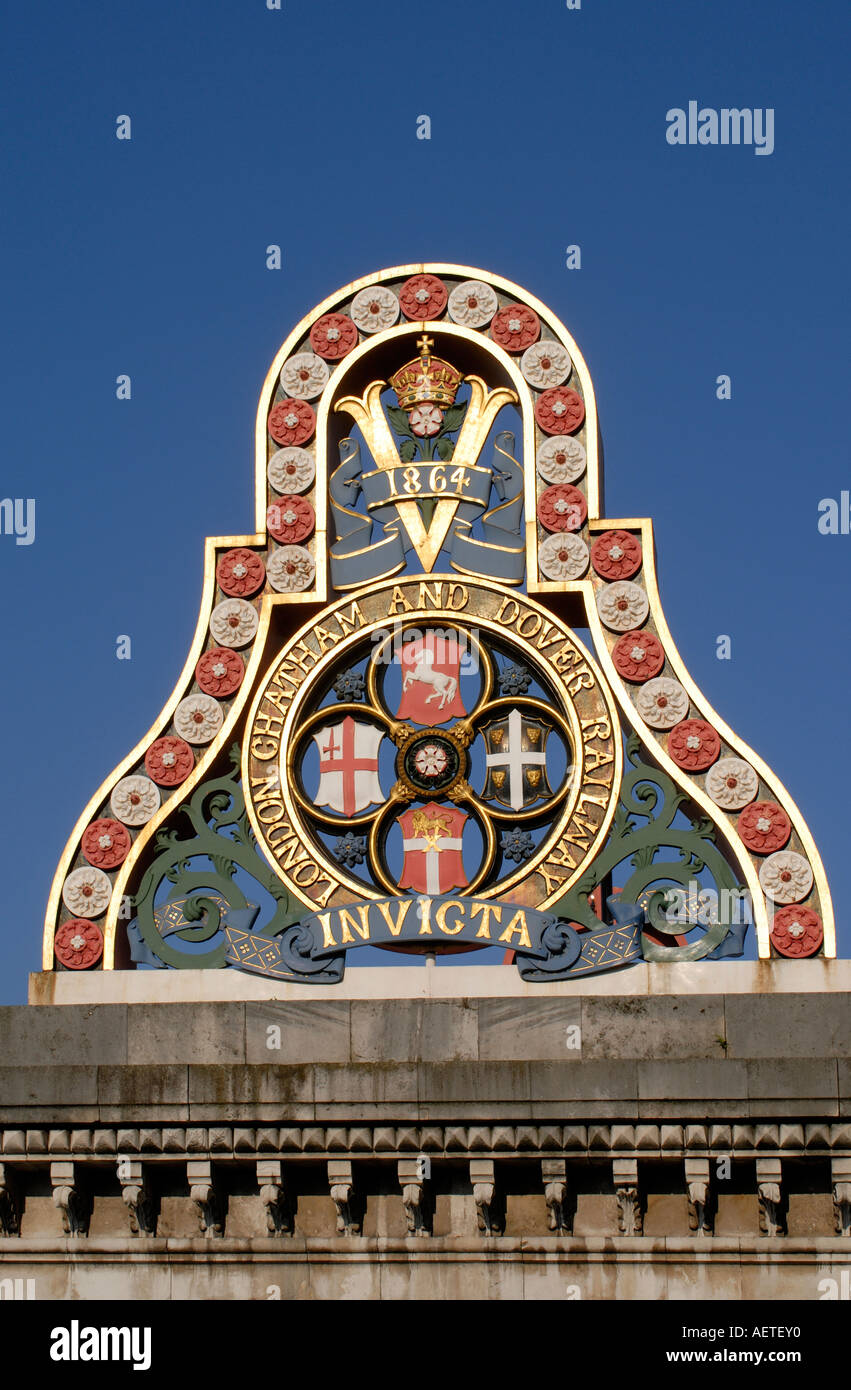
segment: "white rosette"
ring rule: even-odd
[[[309,451],[297,446],[289,446],[280,449],[270,457],[267,467],[267,477],[272,487],[280,494],[302,494],[313,482],[315,475],[315,460]]]
[[[111,794],[110,807],[114,816],[125,825],[138,826],[145,824],[157,811],[161,803],[160,791],[153,781],[142,775],[131,775],[120,780]]]
[[[528,383],[536,389],[543,390],[561,385],[571,376],[572,364],[568,351],[556,340],[544,339],[532,344],[522,355],[520,362],[521,372]]]
[[[308,589],[313,582],[315,574],[315,562],[308,549],[297,545],[281,546],[267,560],[267,576],[272,587],[279,593],[300,592]]]
[[[66,879],[62,892],[63,903],[75,917],[86,918],[94,918],[103,914],[108,907],[112,893],[112,883],[107,874],[98,868],[87,866],[72,871]]]
[[[805,934],[806,928],[799,920],[794,920],[785,926],[785,933],[796,940]]]
[[[601,620],[610,630],[624,632],[640,626],[647,618],[649,611],[649,602],[645,590],[640,586],[630,581],[617,581],[600,589],[597,595],[597,607]]]
[[[294,355],[285,362],[281,370],[280,377],[281,386],[288,398],[308,401],[320,396],[330,376],[328,365],[318,356],[309,352]]]
[[[742,759],[728,757],[720,760],[709,769],[706,776],[706,790],[716,804],[728,811],[740,810],[755,799],[758,790],[759,778],[752,766]]]
[[[243,647],[252,641],[257,631],[259,616],[254,606],[245,600],[237,598],[229,598],[216,605],[212,612],[210,620],[210,632],[218,645],[234,649]]]
[[[809,862],[801,855],[791,850],[783,850],[772,854],[765,859],[759,871],[759,877],[762,888],[767,897],[781,904],[790,904],[802,901],[809,893],[813,885],[813,875]]]
[[[643,684],[634,695],[635,705],[641,717],[650,727],[661,730],[670,729],[687,717],[689,706],[688,694],[679,682],[669,677],[657,677]]]
[[[590,553],[587,545],[580,536],[567,532],[550,534],[540,544],[538,550],[538,563],[542,574],[549,580],[575,580],[585,573],[589,565]]]
[[[370,286],[358,292],[352,301],[350,316],[358,328],[364,333],[374,333],[388,328],[394,325],[399,317],[400,307],[398,298],[392,290],[383,286]]]
[[[174,722],[177,734],[190,744],[201,745],[209,743],[217,734],[223,723],[223,712],[218,700],[199,691],[182,700],[175,711]]]
[[[587,464],[586,452],[584,447],[579,441],[568,436],[552,436],[541,444],[536,455],[536,465],[538,473],[547,483],[554,484],[575,483],[585,471]]]
[[[489,324],[498,307],[498,298],[492,287],[481,281],[467,281],[457,285],[448,298],[448,310],[450,318],[455,322],[470,328],[481,328]]]

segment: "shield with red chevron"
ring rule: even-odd
[[[313,736],[319,755],[320,780],[314,800],[316,805],[325,806],[346,816],[351,816],[385,800],[378,776],[378,751],[383,735],[381,729],[347,715],[341,722],[322,726]]]

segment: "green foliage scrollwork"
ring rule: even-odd
[[[201,784],[180,811],[190,822],[193,834],[184,837],[175,829],[160,831],[154,844],[158,854],[144,874],[135,897],[138,929],[145,946],[163,963],[177,968],[216,968],[225,966],[225,946],[222,942],[206,952],[183,952],[168,943],[158,928],[156,914],[168,903],[189,897],[182,910],[183,919],[199,924],[170,932],[170,937],[196,944],[214,940],[221,925],[220,899],[231,909],[247,909],[250,904],[234,879],[238,868],[250,875],[275,901],[275,913],[263,927],[253,928],[259,935],[273,937],[298,917],[283,885],[259,855],[247,815],[239,777],[240,751],[236,744],[229,751],[232,772]],[[157,904],[157,893],[165,880],[173,886],[163,903]]]
[[[586,874],[552,908],[561,916],[593,929],[601,924],[588,903],[588,895],[615,869],[628,858],[633,871],[623,886],[621,895],[623,903],[643,903],[649,924],[661,932],[675,934],[691,930],[690,922],[680,926],[664,915],[671,902],[671,883],[682,887],[681,899],[692,891],[698,875],[707,870],[713,881],[719,910],[701,915],[699,924],[706,927],[700,939],[686,945],[661,945],[643,933],[642,948],[645,959],[686,961],[704,958],[723,942],[730,929],[733,911],[738,911],[744,891],[715,842],[715,828],[709,818],[702,815],[690,820],[690,828],[675,828],[673,822],[687,797],[662,770],[640,762],[641,744],[633,732],[627,740],[628,767],[624,775],[617,809],[607,843]],[[675,851],[677,858],[658,858],[663,847]]]

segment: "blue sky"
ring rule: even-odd
[[[295,321],[337,286],[380,267],[425,259],[478,265],[519,282],[559,313],[582,348],[595,384],[604,438],[609,516],[652,515],[665,613],[689,670],[723,717],[769,762],[802,808],[822,852],[838,909],[841,954],[849,949],[842,908],[851,888],[843,789],[849,768],[847,606],[851,536],[819,534],[818,503],[851,487],[847,445],[847,98],[843,76],[851,29],[846,5],[730,0],[707,5],[619,0],[521,4],[433,1],[427,7],[282,1],[279,13],[259,1],[50,4],[7,9],[2,42],[3,496],[36,499],[35,543],[0,534],[4,651],[3,909],[0,999],[23,1001],[28,971],[39,967],[45,897],[64,841],[88,796],[148,727],[179,674],[197,617],[204,536],[252,530],[252,445],[255,405],[269,361]],[[669,146],[665,112],[689,103],[775,110],[775,152],[760,158],[751,147]],[[267,244],[282,245],[283,270],[265,269]],[[132,401],[114,399],[118,374],[131,374]],[[131,115],[132,141],[115,140],[116,117]],[[581,245],[582,270],[565,269],[566,245]],[[116,660],[117,635],[131,635],[133,660]],[[731,375],[732,400],[715,399],[718,374]],[[717,635],[732,637],[732,660],[716,660]],[[432,140],[415,139],[419,114],[431,116]]]

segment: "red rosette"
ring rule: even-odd
[[[754,853],[767,855],[783,848],[787,843],[791,835],[792,826],[790,818],[780,804],[775,801],[758,801],[750,804],[740,814],[737,825],[739,835],[748,849]]]
[[[581,397],[574,389],[560,386],[544,391],[535,404],[535,416],[540,427],[545,433],[553,435],[574,433],[582,424],[585,417],[585,406]]]
[[[169,734],[156,740],[149,748],[145,756],[145,768],[150,778],[160,786],[176,786],[183,782],[193,769],[195,764],[193,749],[182,739]]]
[[[131,844],[130,834],[122,823],[112,818],[102,818],[91,823],[83,834],[81,845],[82,851],[89,864],[103,870],[111,870],[121,864],[129,852]]]
[[[225,698],[235,693],[242,683],[245,670],[243,661],[236,651],[222,647],[213,647],[201,655],[195,669],[195,678],[202,691],[217,698]]]
[[[788,905],[778,909],[773,918],[770,929],[771,941],[779,953],[785,957],[798,958],[811,956],[817,952],[823,941],[823,924],[818,914],[810,908],[796,905]]]
[[[267,529],[277,541],[283,544],[297,544],[311,535],[315,528],[315,514],[313,506],[307,499],[299,495],[285,495],[272,502],[267,509]]]
[[[514,354],[522,353],[536,341],[540,334],[540,321],[535,311],[529,306],[515,304],[506,306],[498,310],[491,323],[491,335],[494,342],[505,350]]]
[[[102,957],[104,941],[101,930],[97,924],[88,919],[72,918],[61,925],[55,933],[54,942],[54,950],[57,960],[65,967],[71,969],[88,969]]]
[[[591,548],[591,561],[594,569],[603,578],[610,581],[629,579],[640,569],[642,561],[642,548],[637,538],[630,533],[621,530],[607,531],[597,538]]]
[[[424,272],[413,276],[406,281],[399,293],[399,300],[403,312],[410,321],[432,320],[440,316],[445,310],[448,299],[447,286],[437,277]]]
[[[312,327],[309,334],[311,346],[316,354],[328,361],[338,361],[347,355],[358,343],[358,330],[352,319],[346,315],[337,313],[329,313],[322,316]],[[300,442],[287,440],[286,443]]]
[[[622,635],[612,648],[612,658],[616,669],[621,676],[631,681],[639,683],[644,682],[658,675],[664,666],[665,652],[661,642],[655,634],[646,630],[635,630]]]
[[[315,429],[315,412],[307,401],[292,399],[285,399],[273,406],[268,416],[268,432],[275,441],[282,446],[302,445],[313,436]]]
[[[216,573],[218,584],[224,593],[232,597],[245,597],[253,594],[262,587],[265,581],[265,565],[260,556],[246,548],[239,547],[227,551],[218,562]]]
[[[707,721],[697,719],[687,719],[674,726],[669,735],[667,751],[677,765],[687,771],[704,771],[716,761],[720,752],[720,736]]]
[[[570,484],[555,484],[545,489],[539,497],[537,507],[537,516],[543,526],[551,532],[579,530],[587,516],[587,503],[582,491]]]

